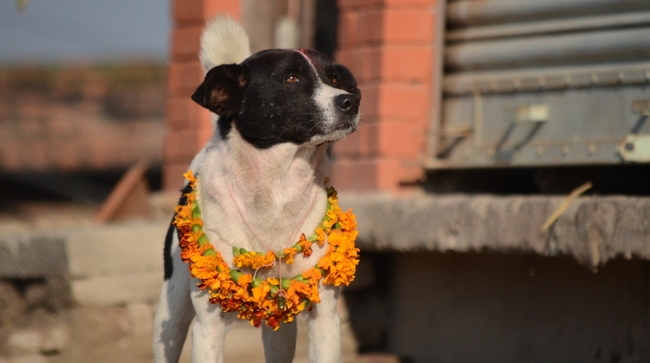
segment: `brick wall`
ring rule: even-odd
[[[332,182],[341,190],[364,192],[377,190],[397,193],[406,190],[423,176],[422,161],[426,147],[426,137],[431,111],[431,106],[434,52],[434,0],[338,0],[340,11],[337,60],[349,67],[356,76],[362,91],[362,125],[358,132],[335,146],[336,159],[332,169]]]
[[[426,147],[428,125],[430,121],[433,77],[435,16],[434,11],[435,0],[339,0],[339,23],[337,60],[350,68],[359,82],[362,93],[362,125],[358,132],[334,146],[335,159],[330,178],[340,191],[351,192],[387,191],[393,193],[402,193],[423,176],[422,162]],[[174,0],[174,13],[175,28],[172,37],[172,50],[169,80],[168,127],[166,143],[164,184],[167,189],[176,189],[181,185],[182,175],[193,155],[209,137],[211,132],[208,112],[194,105],[188,96],[201,81],[202,73],[197,57],[199,35],[205,18],[222,11],[229,12],[238,19],[241,7],[239,1],[192,0],[188,1]]]
[[[209,112],[195,104],[190,97],[203,78],[203,71],[198,58],[200,35],[205,23],[205,19],[210,18],[219,13],[228,13],[236,19],[240,18],[241,6],[240,1],[232,0],[225,1],[215,0],[173,0],[173,31],[171,35],[171,50],[168,80],[167,121],[167,130],[165,140],[163,187],[168,190],[179,190],[183,182],[182,174],[186,171],[193,157],[211,137],[212,131]]]
[[[139,63],[84,65],[75,64],[46,66],[18,65],[0,67],[0,172],[72,172],[84,170],[96,170],[123,169],[145,159],[154,166],[162,162],[163,149],[161,143],[165,129],[162,112],[165,99],[164,87],[166,71],[164,64]]]

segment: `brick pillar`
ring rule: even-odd
[[[203,72],[198,58],[200,35],[205,24],[205,20],[214,16],[219,13],[228,13],[236,19],[240,19],[241,9],[241,4],[239,0],[173,0],[173,20],[174,24],[171,39],[170,62],[168,76],[168,94],[166,116],[166,129],[163,180],[163,187],[167,190],[178,190],[182,186],[183,180],[182,174],[186,171],[193,157],[204,145],[212,135],[212,129],[209,112],[197,105],[189,98],[203,79]]]
[[[408,186],[422,178],[423,173],[422,162],[427,144],[427,131],[431,115],[432,73],[434,58],[435,0],[338,0],[340,14],[339,23],[337,60],[350,68],[358,80],[363,97],[361,102],[362,124],[358,131],[346,140],[337,143],[334,150],[335,158],[331,176],[332,182],[339,190],[352,192],[385,191],[398,194],[408,190]]]

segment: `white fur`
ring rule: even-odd
[[[257,149],[243,139],[237,129],[233,126],[224,142],[216,129],[213,138],[193,160],[190,168],[198,175],[199,183],[198,198],[207,237],[227,262],[232,260],[232,245],[258,251],[283,249],[293,244],[301,233],[311,235],[325,213],[327,198],[319,169],[324,168],[326,146],[311,142],[303,145],[283,143],[264,150]],[[187,267],[180,259],[177,237],[174,233],[172,254],[173,258],[173,273],[171,278],[164,282],[154,328],[154,362],[177,362],[192,316],[197,316],[193,329],[192,362],[222,362],[226,330],[236,318],[233,313],[222,314],[219,306],[209,303],[207,293],[196,288],[197,280],[190,277]],[[341,349],[339,319],[336,312],[336,303],[341,289],[320,284],[320,301],[307,316],[309,331],[309,355],[311,363],[341,362]],[[210,22],[202,38],[201,60],[207,69],[221,63],[240,62],[248,46],[248,39],[242,36],[243,31],[234,21],[218,19]],[[263,327],[266,362],[291,362],[295,353],[296,323],[289,325],[284,324],[275,332]],[[327,248],[314,245],[314,253],[309,257],[297,256],[293,264],[279,266],[283,277],[293,276],[315,265]],[[277,276],[278,267],[257,273],[258,277]],[[243,222],[239,209],[248,223]],[[262,241],[256,237],[256,233],[262,236]]]
[[[335,97],[341,95],[349,93],[340,89],[329,86],[321,81],[315,93],[314,99],[324,116],[325,130],[330,130],[334,128],[337,122],[337,107],[335,101]],[[358,123],[358,119],[355,123]]]
[[[222,15],[211,20],[206,23],[206,28],[203,33],[201,39],[201,49],[199,57],[205,70],[207,71],[217,66],[224,64],[240,63],[251,55],[249,39],[243,27],[230,17],[226,15]]]
[[[310,66],[315,76],[318,81],[318,85],[315,92],[314,99],[324,117],[324,130],[329,130],[335,127],[337,120],[337,107],[335,101],[336,96],[349,93],[341,89],[335,88],[328,85],[323,82],[310,58],[306,54],[299,50],[294,50],[306,59]],[[325,142],[338,140],[355,130],[350,130],[342,130],[321,135],[314,136],[309,142],[313,144],[317,144]],[[352,128],[356,128],[360,119],[360,115],[358,112]]]

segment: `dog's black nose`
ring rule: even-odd
[[[335,102],[338,108],[342,111],[346,113],[354,113],[358,112],[359,102],[360,101],[358,96],[351,94],[342,94],[335,97]]]

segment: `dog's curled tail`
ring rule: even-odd
[[[224,64],[240,63],[251,55],[249,39],[243,27],[228,15],[220,15],[207,21],[206,27],[201,36],[201,48],[199,56],[201,63],[206,71],[217,66]]]

